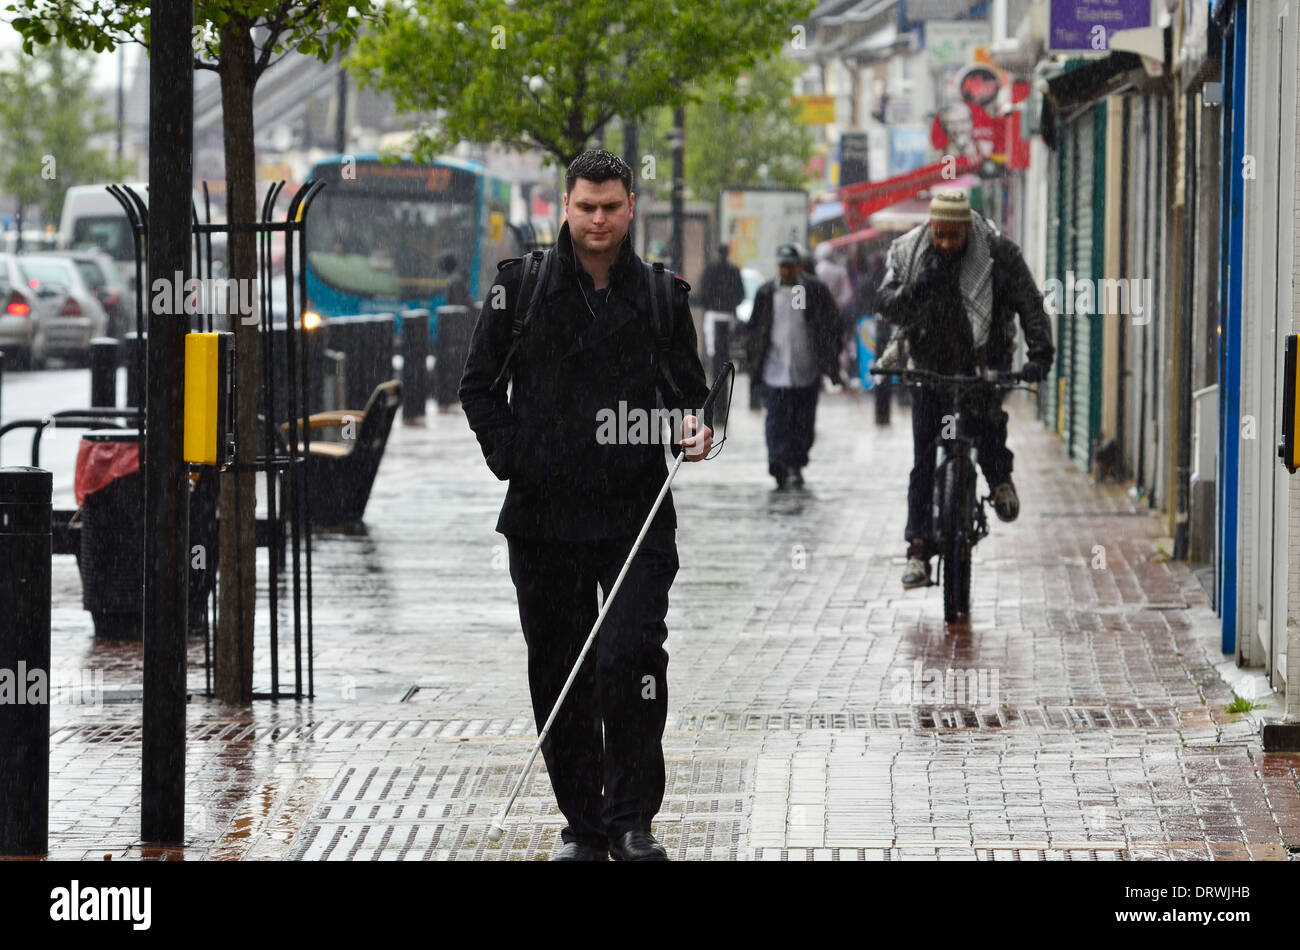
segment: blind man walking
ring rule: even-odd
[[[598,614],[597,590],[607,597],[667,476],[662,438],[639,427],[608,439],[608,414],[639,409],[652,419],[659,400],[681,419],[687,461],[701,461],[712,448],[712,431],[693,415],[709,395],[688,303],[689,285],[673,275],[658,327],[651,304],[651,272],[632,249],[628,233],[635,206],[632,170],[616,155],[597,148],[578,156],[566,171],[565,220],[555,246],[547,252],[529,300],[522,300],[525,266],[521,258],[502,262],[473,332],[459,397],[491,472],[510,483],[496,527],[506,537],[528,659],[528,675],[535,718],[540,732]],[[667,596],[679,567],[671,493],[659,509],[567,698],[541,746],[556,800],[567,821],[556,860],[668,860],[651,831],[651,823],[662,804],[665,781],[662,740],[667,708]],[[521,306],[529,314],[521,332],[515,313]],[[509,398],[501,375],[508,363]]]

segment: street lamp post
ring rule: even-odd
[[[672,227],[669,253],[672,269],[680,274],[683,268],[684,220],[684,130],[685,118],[684,107],[678,106],[674,113],[674,126],[668,136],[672,148],[673,176],[671,199],[671,215]]]

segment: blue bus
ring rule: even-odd
[[[445,158],[426,164],[405,159],[389,165],[373,153],[328,158],[314,165],[309,179],[328,183],[311,205],[305,234],[307,308],[325,319],[426,307],[433,314],[445,301],[447,279],[437,264],[444,251],[454,252],[473,299],[480,301],[493,281],[498,261],[525,253],[523,232],[509,223],[511,184],[475,162]],[[436,334],[436,321],[431,319],[431,335]]]

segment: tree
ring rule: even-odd
[[[699,103],[686,109],[685,183],[690,197],[715,204],[721,187],[768,185],[799,188],[805,184],[804,170],[812,154],[812,137],[799,119],[799,110],[790,102],[794,79],[800,71],[799,63],[779,57],[760,61],[734,83],[735,107],[729,108],[719,104],[725,80],[710,79],[701,84],[695,96]],[[668,135],[672,127],[672,108],[658,108],[648,112],[640,127],[641,152],[651,154],[666,154],[670,148]],[[642,182],[642,191],[667,195],[670,181],[663,175],[654,183]],[[608,135],[611,150],[621,152],[621,129]]]
[[[114,128],[114,121],[102,113],[90,92],[91,68],[85,59],[56,46],[30,57],[13,50],[4,69],[0,69],[0,86],[6,93],[0,100],[0,188],[17,200],[20,235],[23,215],[28,208],[39,205],[44,224],[58,223],[66,190],[73,185],[104,181],[126,175],[125,167],[112,159],[106,151],[89,146],[89,140]]]
[[[386,30],[362,36],[348,66],[361,83],[391,93],[399,110],[439,114],[437,126],[421,130],[412,150],[419,158],[430,158],[463,140],[499,143],[522,150],[539,149],[566,167],[613,116],[632,122],[655,106],[675,107],[691,101],[697,81],[714,77],[723,108],[736,108],[735,78],[793,38],[792,24],[812,8],[811,0],[715,0],[711,3],[628,0],[612,6],[581,0],[415,0],[409,5],[391,5]]]
[[[255,223],[257,205],[253,110],[253,94],[260,76],[291,50],[327,61],[353,42],[362,23],[379,17],[374,0],[199,0],[195,3],[194,68],[218,72],[222,94],[228,220],[232,227],[228,245],[227,275],[247,281],[257,278],[255,235],[241,227]],[[255,455],[257,398],[239,399],[235,429],[239,470],[222,473],[220,496],[220,584],[215,687],[218,698],[228,702],[251,701],[255,590],[254,474],[250,467]],[[16,15],[11,23],[22,34],[24,52],[59,41],[75,49],[111,50],[131,41],[149,45],[149,5],[90,0],[75,4],[60,0],[12,0],[5,9]],[[257,394],[259,383],[257,326],[235,321],[236,391]]]
[[[812,136],[799,117],[799,109],[791,104],[793,80],[802,67],[783,57],[759,63],[745,78],[749,81],[741,89],[746,102],[759,107],[740,112],[725,110],[709,93],[702,96],[700,104],[687,111],[686,136],[686,178],[697,198],[714,203],[722,187],[766,185],[800,187],[805,183],[805,168],[812,154]]]

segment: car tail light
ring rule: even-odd
[[[74,298],[69,296],[65,302],[60,312],[60,316],[83,316],[83,310]]]
[[[31,310],[30,306],[22,295],[16,291],[12,291],[7,303],[6,311],[9,315],[18,316],[28,316]]]

